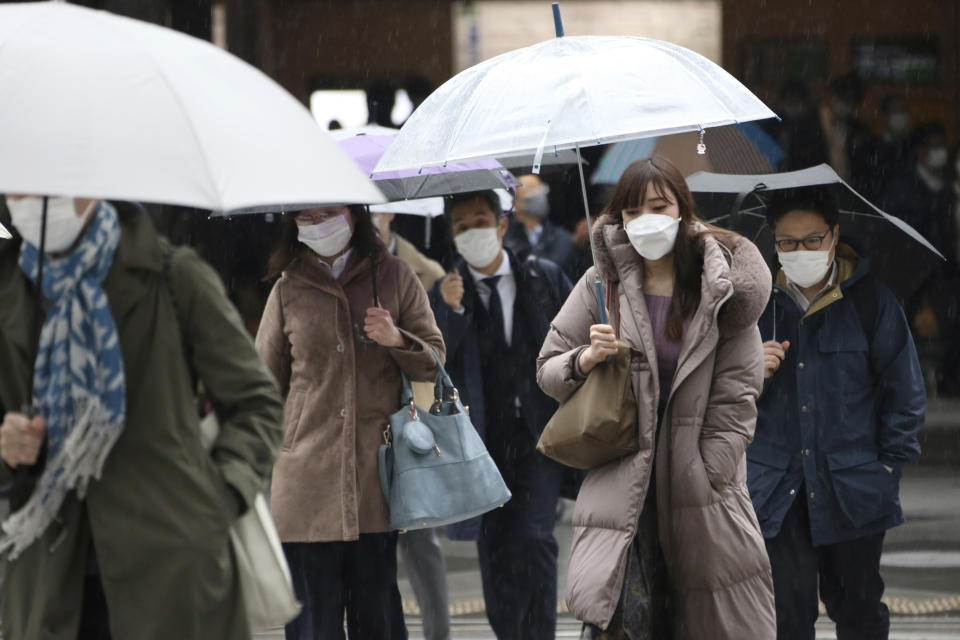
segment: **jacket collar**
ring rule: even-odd
[[[107,292],[114,319],[118,327],[147,291],[148,287],[143,277],[144,272],[163,274],[163,251],[156,231],[147,213],[136,205],[128,203],[112,203],[117,209],[120,217],[121,235],[112,266],[103,283],[104,290]]]
[[[344,297],[343,291],[346,286],[354,281],[369,275],[370,269],[370,256],[362,254],[355,250],[351,252],[345,268],[340,278],[333,278],[329,268],[320,263],[320,258],[312,251],[301,243],[293,260],[286,268],[283,273],[285,277],[293,277],[339,297]],[[385,245],[377,238],[376,243],[376,263],[380,266],[389,254]]]
[[[145,211],[131,203],[111,202],[117,209],[120,221],[121,234],[112,265],[103,283],[115,322],[119,325],[129,312],[148,290],[142,278],[142,272],[163,273],[163,253],[154,227]],[[18,266],[19,242],[9,241],[0,250],[0,260],[8,264],[9,276],[0,288],[0,299],[4,300],[5,312],[0,320],[3,324],[2,330],[28,357],[35,348],[31,339],[33,322],[23,318],[33,318],[33,288]]]
[[[837,274],[836,281],[833,287],[825,291],[807,310],[803,317],[808,317],[824,309],[830,305],[842,299],[846,290],[866,275],[869,269],[868,259],[860,258],[854,248],[846,243],[838,243],[835,260],[837,268]],[[775,282],[777,287],[789,295],[786,274],[780,269],[777,274]]]

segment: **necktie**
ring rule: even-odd
[[[490,295],[488,306],[488,311],[494,328],[498,331],[498,335],[506,341],[502,304],[497,285],[501,276],[492,276],[483,279],[483,282],[489,287]]]

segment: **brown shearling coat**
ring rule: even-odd
[[[675,378],[658,438],[656,429],[659,386],[652,328],[643,296],[643,264],[619,222],[606,215],[594,228],[600,275],[605,282],[620,281],[621,338],[640,354],[631,364],[633,390],[638,402],[640,451],[590,471],[582,486],[574,513],[574,528],[566,603],[578,619],[606,628],[610,623],[622,592],[628,547],[634,537],[656,457],[656,484],[660,539],[665,557],[676,617],[674,623],[676,640],[772,640],[776,634],[774,599],[769,561],[746,486],[745,449],[752,438],[756,419],[756,399],[762,387],[762,344],[756,324],[771,291],[770,273],[755,245],[739,237],[721,243],[711,233],[701,236],[704,256],[701,301],[685,335]],[[563,403],[583,381],[573,363],[589,342],[589,327],[599,321],[591,270],[582,278],[554,321],[540,355],[538,377],[543,390]]]
[[[401,368],[413,380],[435,380],[437,369],[429,348],[435,349],[442,359],[446,351],[425,292],[412,270],[378,242],[377,287],[381,306],[390,311],[395,323],[413,347],[392,349],[361,339],[365,315],[373,300],[370,259],[352,252],[342,276],[336,280],[313,252],[303,246],[271,290],[256,341],[259,352],[279,382],[286,401],[286,424],[280,455],[274,468],[270,507],[282,542],[320,542],[357,540],[360,533],[390,531],[388,505],[383,496],[378,473],[378,451],[389,415],[399,410]]]

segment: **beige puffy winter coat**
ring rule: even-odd
[[[643,296],[643,264],[619,222],[605,215],[594,228],[599,273],[605,282],[619,281],[619,307],[622,315],[621,336],[639,355],[632,360],[632,387],[638,402],[639,452],[592,470],[582,485],[574,513],[574,531],[568,579],[567,604],[578,619],[607,628],[619,601],[625,575],[627,552],[635,533],[656,457],[656,485],[660,539],[667,565],[676,616],[674,623],[677,640],[760,640],[776,638],[775,610],[770,566],[745,482],[745,449],[752,438],[756,419],[756,400],[762,387],[762,344],[756,324],[771,291],[770,272],[754,244],[736,236],[720,241],[709,232],[702,235],[703,268],[701,302],[684,336],[680,358],[657,442],[655,441],[659,387],[653,332]],[[589,327],[599,322],[592,269],[582,278],[554,321],[540,355],[538,381],[546,392],[563,403],[582,383],[573,363],[589,342]]]

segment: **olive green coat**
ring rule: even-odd
[[[163,246],[145,212],[121,210],[121,239],[104,285],[117,326],[124,360],[127,398],[127,423],[106,463],[101,480],[92,482],[84,502],[69,494],[56,522],[15,561],[7,561],[2,607],[3,636],[9,640],[76,639],[81,610],[83,580],[95,557],[108,604],[112,637],[119,639],[230,639],[250,637],[228,531],[240,508],[232,488],[249,504],[265,482],[282,434],[282,404],[274,380],[264,367],[215,273],[190,250],[179,250],[172,261],[169,285],[163,271]],[[18,265],[18,242],[0,240],[0,410],[17,410],[25,400],[32,368],[31,324],[34,296]],[[202,447],[191,377],[191,367],[212,396],[222,429],[210,455]],[[182,333],[170,293],[171,287],[185,325]],[[182,347],[184,338],[189,342],[192,362],[189,367]],[[6,482],[11,471],[4,465],[0,480]]]

